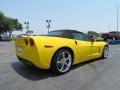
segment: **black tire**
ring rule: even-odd
[[[109,54],[109,48],[106,44],[106,47],[105,45],[102,53],[102,57],[100,58],[105,59],[107,59]]]
[[[70,51],[66,49],[62,49],[58,51],[57,51],[53,57],[52,61],[51,62],[51,69],[53,73],[58,74],[63,74],[67,72],[71,69],[71,66],[73,61],[73,57]],[[61,68],[61,69],[60,70],[60,68]]]

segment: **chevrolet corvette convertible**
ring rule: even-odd
[[[98,58],[104,58],[104,59],[108,58],[109,48],[106,42],[99,42],[95,41],[85,34],[81,32],[74,30],[57,30],[49,32],[47,35],[41,36],[25,36],[17,37],[15,40],[15,44],[16,54],[19,60],[25,64],[29,65],[33,65],[39,68],[44,69],[49,69],[53,71],[55,73],[61,74],[65,73],[69,71],[72,65],[76,64],[90,60]]]

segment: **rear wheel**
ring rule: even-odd
[[[51,63],[51,69],[54,73],[59,74],[63,74],[69,71],[71,67],[72,61],[72,55],[70,51],[66,49],[62,49],[60,50],[55,54]]]
[[[107,46],[105,46],[103,50],[102,57],[102,59],[107,59],[108,57],[109,51],[109,47]]]

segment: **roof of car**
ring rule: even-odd
[[[50,32],[54,32],[59,31],[68,32],[78,32],[80,31],[69,29],[62,29],[60,30],[54,30]]]
[[[62,29],[60,30],[55,30],[51,31],[46,35],[49,36],[60,37],[73,39],[73,37],[72,33],[83,33],[76,30],[66,29]],[[55,33],[54,34],[54,32],[55,32]],[[56,32],[57,32],[57,33],[56,34]],[[60,32],[60,33],[59,34],[59,32]],[[62,33],[61,34],[61,32],[62,32]]]

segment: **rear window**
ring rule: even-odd
[[[47,36],[60,36],[64,33],[61,31],[52,31],[48,33]]]

